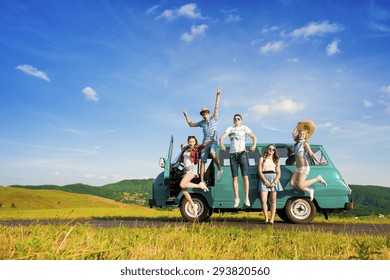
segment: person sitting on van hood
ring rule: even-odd
[[[194,203],[190,195],[187,190],[189,188],[199,188],[206,192],[210,190],[207,187],[203,181],[198,184],[193,183],[190,181],[198,176],[197,165],[199,161],[199,155],[200,151],[210,144],[215,141],[215,138],[202,144],[203,145],[198,146],[198,142],[196,136],[188,136],[187,142],[188,146],[183,147],[182,143],[182,153],[179,161],[184,163],[184,170],[185,174],[182,179],[180,183],[180,187],[182,188],[182,192],[184,196],[190,204],[190,209],[192,213],[195,217],[198,216],[198,205]]]

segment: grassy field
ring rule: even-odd
[[[33,260],[137,260],[239,260],[243,259],[252,260],[338,260],[359,259],[390,260],[390,236],[354,235],[338,234],[293,230],[275,230],[271,228],[265,229],[246,230],[239,228],[229,228],[199,224],[176,226],[167,225],[162,228],[128,228],[124,227],[106,228],[96,228],[86,225],[51,225],[47,226],[37,225],[12,227],[0,226],[0,259]]]
[[[160,228],[149,227],[143,228],[130,228],[118,226],[113,228],[97,228],[83,224],[42,225],[38,223],[28,226],[0,226],[0,260],[49,260],[53,259],[76,260],[116,260],[120,259],[139,260],[216,260],[220,259],[239,260],[247,259],[252,260],[338,260],[359,259],[390,260],[390,235],[381,236],[373,235],[353,235],[294,230],[277,230],[272,228],[248,230],[236,227],[227,228],[203,223],[199,224],[184,223],[180,225],[167,225]],[[93,196],[74,194],[57,191],[16,189],[0,187],[0,201],[3,205],[0,209],[0,219],[30,219],[34,220],[47,219],[106,218],[168,218],[177,219],[181,218],[179,210],[158,210],[142,206],[122,204],[114,201]],[[389,223],[388,217],[358,217],[346,216],[344,217],[331,217],[329,222],[350,223]],[[214,214],[211,219],[255,219],[262,220],[262,214],[240,212],[235,214]],[[326,222],[322,216],[317,216],[313,222]]]

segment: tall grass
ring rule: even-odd
[[[384,236],[339,234],[294,230],[276,230],[272,228],[251,230],[234,227],[217,226],[208,224],[198,224],[184,223],[178,226],[167,225],[160,228],[152,227],[137,227],[131,228],[119,226],[112,228],[95,228],[89,225],[76,224],[42,225],[19,226],[15,227],[0,226],[0,259],[55,260],[185,260],[239,260],[243,259],[254,260],[337,260],[360,259],[390,260],[390,235]]]

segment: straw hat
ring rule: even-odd
[[[303,120],[305,121],[301,121],[296,127],[298,132],[299,131],[303,130],[306,131],[307,136],[306,139],[307,140],[312,136],[316,128],[316,126],[312,120]]]
[[[200,114],[201,116],[203,112],[211,113],[210,112],[206,107],[203,107],[200,112]]]

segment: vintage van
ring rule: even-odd
[[[190,209],[190,205],[183,195],[179,184],[183,175],[183,165],[179,161],[179,155],[172,161],[173,141],[172,135],[167,158],[160,158],[160,166],[165,169],[156,178],[152,186],[153,198],[149,200],[150,207],[180,207],[182,217],[187,221],[205,221],[215,212],[253,211],[258,212],[262,211],[257,189],[258,183],[258,164],[260,156],[263,155],[268,143],[258,143],[256,151],[250,152],[247,147],[249,159],[249,166],[248,173],[250,186],[249,190],[250,208],[244,205],[244,195],[241,175],[239,171],[239,187],[241,202],[237,208],[233,208],[234,200],[229,155],[229,144],[226,151],[218,149],[218,153],[223,171],[222,179],[216,180],[216,174],[217,168],[210,158],[206,166],[205,180],[210,191],[206,193],[199,189],[187,189],[198,208],[198,216],[193,215]],[[310,144],[312,150],[320,161],[326,161],[327,165],[318,165],[312,159],[308,157],[311,167],[308,179],[313,178],[321,174],[328,184],[327,188],[318,182],[309,187],[315,189],[315,198],[311,202],[308,193],[290,187],[290,179],[295,169],[295,165],[286,165],[288,156],[287,147],[293,147],[293,143],[273,143],[276,147],[280,156],[281,172],[281,177],[280,181],[284,190],[277,194],[277,214],[283,221],[295,223],[310,223],[318,212],[328,217],[328,213],[340,212],[346,210],[353,209],[353,203],[351,197],[351,190],[334,165],[322,145]],[[200,179],[193,179],[196,184]]]

